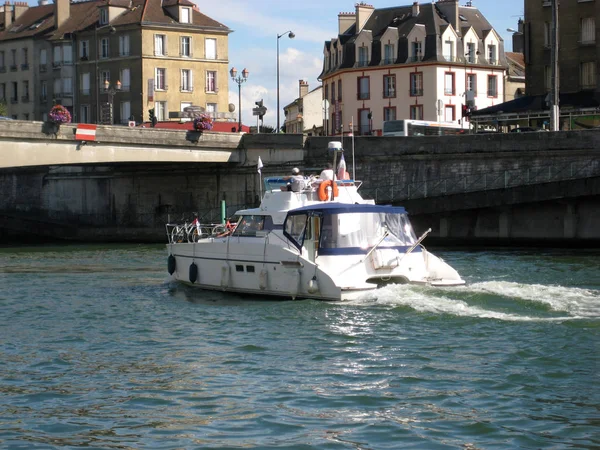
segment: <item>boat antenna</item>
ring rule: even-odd
[[[331,189],[331,201],[335,200],[334,199],[334,188],[333,186],[336,182],[337,160],[337,152],[343,152],[342,143],[338,141],[332,141],[328,143],[328,150],[333,152],[333,177]]]

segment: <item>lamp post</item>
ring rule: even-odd
[[[104,92],[108,95],[109,118],[109,124],[112,125],[114,121],[113,120],[114,115],[113,114],[113,107],[114,95],[121,90],[122,85],[120,81],[115,82],[115,87],[111,87],[109,81],[105,79],[104,84]]]
[[[287,35],[291,39],[295,38],[295,34],[290,30],[285,32],[277,35],[277,93],[277,127],[276,132],[279,133],[280,127],[280,90],[279,85],[280,81],[279,76],[279,40],[282,36]]]
[[[248,69],[244,68],[241,75],[237,76],[237,71],[234,66],[230,71],[231,79],[238,84],[238,96],[239,100],[238,115],[238,132],[242,131],[241,107],[241,86],[247,79],[249,74]]]

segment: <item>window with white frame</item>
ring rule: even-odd
[[[497,97],[498,95],[497,76],[495,75],[488,75],[488,97]]]
[[[91,122],[90,111],[90,106],[85,104],[80,106],[80,113],[79,122],[82,123],[89,123]]]
[[[45,49],[41,49],[40,52],[40,65],[41,65],[45,66],[47,63],[47,50]],[[0,66],[3,66],[3,56],[1,61],[0,59]]]
[[[62,79],[58,78],[54,80],[53,85],[53,93],[55,97],[60,96],[61,96],[61,80]]]
[[[79,55],[80,59],[86,60],[89,59],[89,40],[79,41]]]
[[[167,89],[166,78],[166,69],[164,68],[156,68],[155,71],[155,89],[158,90],[165,90]]]
[[[186,7],[182,7],[181,9],[180,18],[180,23],[190,23],[190,8]]]
[[[368,65],[368,47],[364,46],[359,47],[358,50],[358,65],[359,67],[363,67]]]
[[[110,84],[110,71],[102,71],[100,75],[100,88],[104,89],[105,82],[107,82],[107,80]]]
[[[82,95],[89,95],[90,93],[90,80],[91,80],[89,71],[81,74],[81,80],[80,91]]]
[[[358,77],[357,81],[358,83],[358,94],[357,98],[360,100],[370,99],[370,82],[369,77],[362,76],[364,77]]]
[[[444,94],[447,95],[454,95],[455,93],[455,74],[452,72],[446,72],[444,76]]]
[[[122,56],[129,56],[130,52],[130,40],[129,35],[123,35],[119,36],[119,55]]]
[[[468,74],[467,77],[467,91],[472,92],[473,92],[475,96],[477,91],[476,86],[477,86],[476,79],[476,74]]]
[[[384,107],[384,121],[389,121],[396,120],[396,107]]]
[[[491,64],[497,64],[497,52],[496,54],[497,49],[496,45],[493,44],[489,44],[491,45],[488,45],[488,62]]]
[[[423,96],[423,72],[415,72],[410,74],[410,96]]]
[[[410,107],[410,111],[409,115],[411,120],[423,120],[423,105],[411,105]]]
[[[595,17],[586,17],[581,19],[581,44],[591,44],[595,43],[595,37],[596,33],[595,26]]]
[[[72,64],[73,60],[73,49],[72,45],[69,43],[63,45],[63,60],[65,64]]]
[[[596,63],[593,61],[581,63],[580,68],[580,77],[581,89],[596,89]]]
[[[217,72],[215,71],[207,71],[206,74],[206,84],[205,88],[206,92],[213,93],[215,93],[217,88],[216,81]]]
[[[217,58],[216,51],[216,39],[212,38],[206,38],[205,41],[205,58],[213,60]]]
[[[395,75],[384,75],[383,80],[383,84],[384,88],[383,95],[384,98],[391,98],[396,97],[396,79]]]
[[[28,80],[24,80],[23,83],[23,97],[27,99],[29,99],[29,82]]]
[[[208,103],[207,102],[205,111],[213,118],[217,117],[216,116],[217,110],[217,104],[215,103]]]
[[[548,22],[544,22],[544,47],[550,47],[551,43],[551,24]]]
[[[166,36],[161,34],[157,34],[155,35],[154,36],[154,52],[155,56],[165,56],[167,55],[166,48]]]
[[[395,46],[392,44],[385,44],[384,49],[384,63],[387,64],[391,64],[395,61],[394,52]]]
[[[192,85],[193,87],[192,78],[192,71],[189,69],[181,69],[181,83],[180,87],[182,92],[192,92]]]
[[[100,42],[100,57],[101,59],[105,59],[109,57],[109,39],[107,38],[102,38]]]
[[[131,83],[130,70],[129,68],[123,68],[121,71],[120,75],[120,79],[121,83],[122,83],[121,88],[122,91],[126,92],[130,91],[131,87]]]
[[[467,51],[466,53],[467,61],[472,64],[476,62],[476,48],[475,43],[470,42],[468,43],[467,44]]]
[[[28,65],[28,48],[22,48],[22,64],[26,66]]]
[[[66,77],[62,79],[63,83],[63,89],[62,91],[64,95],[70,96],[73,94],[72,87],[73,86],[72,79],[71,77]]]
[[[452,40],[448,40],[444,42],[443,49],[443,56],[446,61],[453,61],[454,59],[455,52],[454,51],[454,43]]]
[[[454,105],[446,105],[444,109],[444,121],[447,122],[453,122],[455,119],[455,110]]]
[[[191,55],[191,37],[187,36],[182,36],[181,39],[180,47],[180,52],[181,56],[186,57],[190,57]]]
[[[62,64],[62,51],[61,47],[57,45],[53,47],[53,61],[54,65],[58,65]]]
[[[131,115],[131,110],[130,101],[122,101],[120,104],[120,122],[123,124],[127,124]]]
[[[422,42],[417,40],[411,43],[411,61],[420,61],[422,58]]]
[[[154,108],[155,112],[155,116],[158,121],[162,121],[166,120],[166,116],[167,106],[166,101],[157,101]]]
[[[183,112],[184,112],[185,108],[190,107],[192,106],[192,102],[181,102],[180,105],[180,111]]]
[[[104,7],[99,9],[99,23],[100,25],[104,25],[108,24],[109,20],[108,9],[107,7]]]

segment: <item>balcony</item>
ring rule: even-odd
[[[411,88],[409,92],[409,94],[412,98],[413,97],[423,96],[423,88]]]
[[[363,60],[361,60],[357,62],[357,67],[364,67],[368,66],[369,62],[370,61]]]
[[[383,64],[386,65],[394,64],[395,60],[392,58],[384,58],[383,60]]]
[[[390,89],[385,89],[382,94],[383,98],[394,98],[396,97],[396,93],[394,88],[388,88]]]
[[[52,65],[52,67],[54,70],[59,69],[62,67],[62,62],[53,62]]]
[[[366,100],[370,98],[370,92],[368,91],[366,92],[361,92],[357,93],[357,99],[360,100]]]
[[[28,103],[30,100],[29,94],[28,94],[21,96],[21,102],[24,103]]]
[[[62,97],[66,98],[73,97],[73,92],[71,91],[66,91],[62,93]]]
[[[28,70],[29,68],[29,64],[27,63],[23,63],[25,64],[21,64],[21,70],[24,71]]]
[[[407,61],[407,62],[411,63],[418,62],[422,61],[423,59],[422,55],[413,55],[415,56],[410,56]]]
[[[45,64],[40,64],[39,67],[39,71],[40,73],[44,73],[47,72],[47,65]]]
[[[447,87],[445,88],[444,89],[444,95],[448,95],[450,96],[455,95],[455,92],[453,88],[449,88]]]
[[[18,70],[18,66],[16,65],[11,65],[10,67],[10,71],[12,72],[16,72]]]
[[[444,57],[445,61],[452,62],[459,62],[459,58],[453,55],[443,55],[443,59]]]

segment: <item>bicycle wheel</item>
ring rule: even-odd
[[[200,227],[194,226],[195,227],[191,228],[188,234],[188,242],[192,243],[197,242],[202,238],[202,231]]]
[[[174,227],[171,233],[171,242],[174,243],[180,243],[184,242],[185,235],[184,234],[184,230],[181,226],[177,226],[175,227]]]
[[[227,231],[227,228],[223,225],[216,225],[212,230],[212,234],[213,236],[217,236],[223,234]]]

